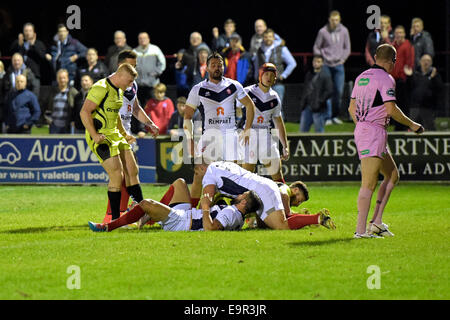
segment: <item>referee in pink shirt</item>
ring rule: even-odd
[[[387,149],[387,128],[390,118],[406,126],[412,131],[419,133],[425,131],[423,127],[406,116],[396,104],[395,81],[389,73],[394,69],[396,58],[396,50],[391,44],[383,44],[377,48],[375,56],[375,64],[356,78],[348,110],[356,126],[354,132],[355,141],[361,163],[361,170],[362,180],[357,202],[358,212],[357,226],[354,238],[369,238],[394,235],[382,221],[383,212],[392,191],[399,180],[399,173],[396,165],[391,155]],[[377,196],[377,201],[373,217],[366,232],[366,224],[371,202],[372,195],[377,185],[379,173],[383,175],[384,179],[379,188]]]

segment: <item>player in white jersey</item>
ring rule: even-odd
[[[124,91],[123,98],[123,103],[119,112],[122,124],[125,131],[124,136],[132,137],[128,141],[133,150],[136,144],[136,140],[131,132],[131,118],[133,116],[146,126],[147,126],[154,137],[158,136],[159,129],[147,115],[139,103],[137,96],[137,92],[138,88],[135,80],[131,87]],[[121,159],[122,161],[124,176],[124,180],[122,184],[121,191],[120,212],[127,210],[130,194],[134,201],[138,202],[143,199],[140,187],[139,172],[136,159]],[[119,53],[118,60],[118,66],[124,63],[129,63],[135,68],[137,64],[137,56],[132,50],[124,50]],[[103,221],[104,223],[111,221],[111,210],[109,200],[105,217]],[[144,132],[137,134],[140,138],[144,137],[145,133]]]
[[[106,224],[101,224],[89,222],[89,226],[91,230],[96,232],[103,231],[112,231],[122,226],[135,222],[144,217],[153,221],[157,221],[165,231],[192,231],[237,230],[241,229],[244,224],[244,217],[246,213],[254,212],[259,209],[261,205],[261,201],[254,191],[248,191],[238,196],[232,201],[231,205],[215,205],[209,210],[196,209],[191,207],[189,191],[186,184],[183,179],[177,179],[174,184],[175,192],[168,206],[164,204],[150,199],[142,201],[127,212],[118,219]],[[205,201],[202,199],[202,206]]]
[[[234,80],[224,77],[224,65],[222,56],[217,53],[213,53],[208,57],[207,64],[207,70],[210,77],[194,86],[191,90],[187,99],[183,125],[188,142],[189,152],[191,156],[199,157],[201,156],[208,161],[215,160],[239,161],[242,153],[240,150],[241,146],[240,139],[244,144],[248,144],[251,125],[253,121],[255,106],[253,102],[245,92],[241,84]],[[193,153],[192,119],[194,112],[198,107],[202,114],[203,124],[203,133]],[[246,107],[246,115],[249,122],[239,138],[237,131],[235,112],[235,102],[238,101]]]
[[[267,168],[263,175],[270,175],[274,181],[285,183],[281,169],[281,160],[289,160],[289,147],[287,138],[285,125],[281,113],[281,102],[279,96],[271,87],[275,84],[277,76],[277,70],[275,65],[271,63],[264,63],[259,70],[259,82],[244,89],[253,101],[256,107],[254,119],[252,124],[249,144],[245,146],[243,167],[249,171],[254,172],[258,160]],[[280,160],[279,143],[279,139],[283,147],[282,156]],[[271,131],[272,121],[276,130]],[[238,102],[238,107],[243,107]]]
[[[121,115],[122,124],[127,133],[131,136],[131,120],[133,116],[144,125],[149,128],[150,132],[153,137],[157,136],[160,130],[148,116],[140,104],[137,98],[138,85],[135,80],[131,87],[124,91],[123,102],[122,107],[119,111],[120,117]],[[136,68],[137,62],[137,55],[131,50],[124,50],[119,53],[118,60],[118,65],[125,63],[129,63]],[[138,137],[142,139],[145,135],[145,132],[138,132]]]
[[[292,214],[286,217],[285,208],[280,190],[275,182],[244,169],[235,163],[219,161],[208,164],[203,164],[196,167],[204,172],[203,181],[203,192],[201,206],[202,210],[208,210],[208,205],[212,205],[213,195],[217,192],[233,197],[251,190],[255,192],[261,200],[263,206],[256,213],[260,220],[262,220],[266,226],[272,229],[289,230],[297,230],[307,225],[318,224],[330,229],[336,228],[331,221],[328,210],[324,209],[314,215],[296,214]],[[301,192],[294,192],[290,203],[297,205],[306,200],[305,195]],[[287,207],[291,204],[286,203]]]

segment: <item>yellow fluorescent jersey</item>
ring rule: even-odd
[[[88,99],[98,105],[96,109],[92,114],[95,129],[98,133],[107,134],[119,133],[117,126],[119,111],[121,109],[123,101],[123,90],[114,86],[108,78],[104,78],[95,83],[90,89],[86,99]]]
[[[98,105],[97,108],[92,112],[92,116],[95,129],[98,133],[105,135],[106,139],[98,145],[90,135],[88,130],[86,130],[86,140],[88,145],[92,151],[97,157],[101,163],[110,158],[118,155],[125,150],[130,150],[130,146],[127,142],[125,138],[121,135],[117,126],[119,119],[119,111],[122,106],[123,98],[123,91],[119,88],[115,87],[107,77],[95,83],[90,90],[86,98]]]
[[[220,193],[216,193],[214,197],[213,204],[214,205],[231,205],[232,198],[226,195]]]
[[[280,191],[282,194],[287,193],[290,199],[293,195],[291,190],[289,186],[285,184],[281,183],[277,183],[278,186]]]

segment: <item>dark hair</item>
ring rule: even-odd
[[[137,55],[134,51],[130,50],[123,50],[119,53],[118,58],[118,63],[120,63],[126,60],[127,59],[137,59]]]
[[[314,55],[313,58],[314,59],[318,58],[324,60],[323,56],[318,54],[316,55]]]
[[[83,73],[80,79],[82,79],[82,78],[87,76],[88,77],[93,81],[95,80],[93,78],[90,74],[86,73],[84,75]]]
[[[29,22],[28,22],[24,24],[23,27],[24,28],[28,26],[30,26],[34,29],[32,30],[35,31],[35,27],[33,23]]]
[[[60,24],[57,25],[57,30],[61,29],[62,28],[66,28],[68,30],[65,24],[60,23]]]
[[[228,24],[232,24],[236,25],[235,21],[230,18],[229,18],[224,22],[224,26]]]
[[[187,100],[186,97],[182,96],[178,97],[176,101],[178,102],[176,103],[181,103],[185,104]]]
[[[249,192],[246,200],[247,200],[245,208],[245,213],[253,213],[257,211],[264,206],[260,198],[255,191],[251,190]]]
[[[216,52],[214,52],[208,56],[207,61],[207,65],[209,65],[210,60],[213,59],[218,59],[222,61],[223,63],[223,58],[219,53],[215,51]]]
[[[309,192],[307,187],[306,184],[301,181],[296,181],[291,184],[290,183],[290,188],[299,188],[303,193],[305,197],[305,201],[307,201],[309,198]]]
[[[273,29],[269,28],[267,28],[263,33],[263,35],[268,34],[270,33],[275,34],[275,31]]]

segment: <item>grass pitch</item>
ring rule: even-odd
[[[403,182],[394,191],[386,209],[384,222],[389,224],[396,237],[381,239],[352,239],[356,221],[356,199],[360,184],[319,184],[309,183],[311,199],[302,206],[314,212],[324,207],[329,208],[338,228],[333,231],[323,228],[306,228],[295,231],[249,230],[235,232],[165,232],[153,226],[140,231],[120,229],[110,233],[92,233],[87,225],[88,220],[101,222],[106,208],[106,186],[1,186],[3,196],[0,214],[0,299],[127,299],[186,300],[209,299],[253,300],[266,299],[284,300],[305,299],[449,299],[450,208],[449,185],[434,184],[416,184]],[[143,189],[145,197],[159,199],[168,187],[145,185]],[[69,289],[78,285],[80,289]],[[370,287],[378,284],[379,289]]]

